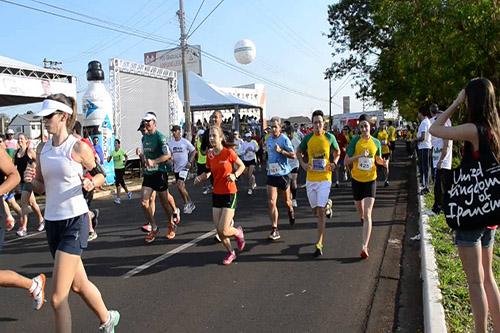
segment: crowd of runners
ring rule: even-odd
[[[243,129],[243,134],[223,127],[223,117],[221,111],[214,111],[206,127],[197,129],[192,141],[182,136],[181,126],[171,126],[171,140],[157,129],[157,120],[155,112],[146,112],[137,128],[142,134],[141,146],[136,150],[143,167],[143,179],[139,198],[147,222],[140,227],[146,234],[145,243],[152,243],[159,237],[162,224],[155,217],[157,196],[166,217],[166,239],[174,239],[181,220],[181,214],[191,214],[196,208],[186,184],[194,173],[194,189],[212,195],[212,217],[216,230],[216,238],[226,250],[221,264],[230,265],[245,248],[245,230],[235,222],[238,202],[253,195],[257,185],[254,173],[257,167],[266,173],[267,208],[269,219],[269,240],[280,240],[278,200],[283,200],[290,226],[296,223],[298,173],[305,172],[305,190],[312,214],[317,220],[317,234],[311,254],[315,257],[323,256],[326,220],[332,217],[333,204],[330,195],[332,188],[339,187],[340,181],[350,180],[353,199],[362,227],[359,255],[363,260],[369,258],[372,218],[378,180],[385,187],[389,186],[389,168],[398,138],[406,140],[408,156],[413,157],[416,145],[422,195],[427,193],[433,178],[435,196],[434,213],[440,213],[442,206],[442,176],[451,169],[452,140],[460,135],[445,129],[452,124],[436,106],[419,110],[418,117],[421,122],[415,132],[411,126],[399,131],[389,122],[381,121],[376,125],[365,115],[359,116],[357,128],[345,127],[326,132],[325,117],[321,109],[312,112],[310,128],[284,122],[278,117],[272,117],[264,133],[259,135],[251,129]],[[71,98],[58,94],[47,97],[40,114],[50,135],[49,140],[32,150],[24,135],[18,134],[16,145],[12,143],[14,132],[1,139],[5,149],[0,149],[2,180],[0,191],[3,195],[5,230],[11,231],[16,223],[10,211],[9,204],[19,217],[17,236],[26,236],[29,206],[38,218],[38,231],[46,230],[50,251],[54,259],[53,290],[50,301],[55,313],[57,332],[71,331],[71,317],[67,298],[70,291],[79,294],[98,317],[101,332],[113,332],[120,319],[119,312],[107,309],[98,288],[88,280],[81,256],[89,241],[95,239],[99,211],[90,208],[93,191],[104,184],[104,173],[100,165],[103,159],[95,144],[81,137],[81,124],[75,123],[77,103]],[[12,271],[0,271],[0,285],[28,289],[33,298],[35,309],[40,309],[44,302],[45,275],[41,274],[30,280]],[[131,200],[132,195],[124,181],[127,156],[117,139],[113,150],[107,159],[114,162],[116,185],[115,204],[121,205],[121,188]],[[183,205],[182,212],[169,191],[169,176],[172,172]],[[43,216],[33,193],[45,193],[45,211]],[[475,262],[468,250],[460,249],[462,260],[470,266]],[[13,190],[20,183],[20,206],[16,203]],[[490,297],[498,297],[498,289],[491,286]],[[492,241],[487,244],[485,255],[491,255]],[[469,277],[474,268],[464,267]],[[231,243],[233,237],[236,242],[237,253]],[[437,134],[432,138],[429,131]]]

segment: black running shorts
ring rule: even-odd
[[[267,176],[267,180],[266,185],[273,187],[275,187],[281,190],[285,190],[289,187],[290,183],[290,179],[288,175],[283,175],[285,176]]]
[[[144,174],[144,176],[142,186],[144,187],[148,187],[158,192],[163,192],[168,190],[168,173],[164,172],[155,172],[151,174]]]
[[[237,193],[231,194],[214,194],[213,192],[212,197],[212,203],[213,201],[212,207],[217,208],[226,208],[235,209],[237,204]]]
[[[354,179],[352,179],[352,190],[353,196],[355,201],[360,201],[365,198],[372,197],[370,198],[375,198],[376,194],[376,180],[368,182],[361,182],[357,181]]]

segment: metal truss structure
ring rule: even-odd
[[[169,89],[168,93],[169,105],[169,116],[172,124],[177,124],[179,120],[176,100],[177,92],[177,72],[162,68],[150,66],[129,61],[116,58],[112,58],[109,62],[110,84],[110,89],[113,106],[114,124],[115,135],[121,134],[121,118],[120,84],[119,73],[121,72],[165,80],[169,81]]]

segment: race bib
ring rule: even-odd
[[[369,157],[360,157],[358,160],[358,169],[361,170],[365,171],[369,171],[372,169],[373,165],[373,158]]]
[[[152,172],[158,171],[158,165],[156,165],[154,166],[146,167],[146,169],[147,171]]]
[[[270,163],[269,166],[268,170],[270,175],[276,175],[280,173],[282,169],[279,163]]]
[[[187,179],[188,174],[188,170],[183,170],[179,172],[179,177],[185,179]]]
[[[312,170],[315,171],[326,171],[326,160],[324,159],[312,159]]]

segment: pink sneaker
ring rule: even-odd
[[[237,228],[238,232],[235,236],[237,244],[238,250],[241,251],[244,249],[246,243],[245,240],[243,230],[241,226],[240,226]]]
[[[224,259],[223,262],[224,265],[228,265],[232,263],[236,258],[236,255],[234,250],[230,252],[229,252]]]

